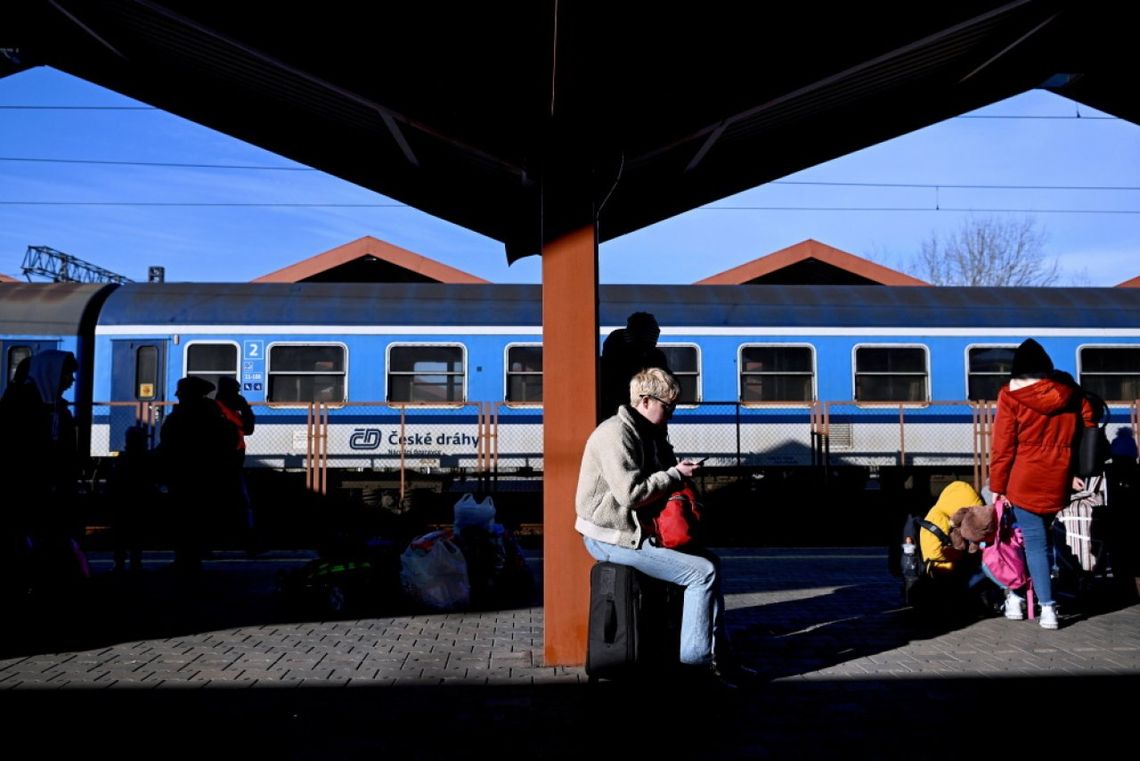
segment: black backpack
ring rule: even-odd
[[[920,538],[920,530],[926,530],[935,535],[944,547],[951,546],[951,541],[948,535],[934,523],[914,515],[908,515],[904,521],[902,532],[902,544],[903,548],[900,558],[900,574],[903,579],[903,598],[905,604],[912,605],[921,601],[922,593],[926,580],[930,579],[929,566],[922,554]],[[912,551],[907,551],[907,547],[913,547]]]
[[[1093,407],[1096,424],[1090,428],[1085,428],[1078,411],[1079,429],[1075,462],[1075,474],[1083,479],[1102,474],[1105,469],[1105,464],[1109,456],[1110,446],[1106,432],[1107,423],[1111,413],[1104,399],[1089,391],[1082,389],[1083,394]]]

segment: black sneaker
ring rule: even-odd
[[[733,658],[721,658],[714,662],[713,669],[721,676],[739,685],[745,684],[759,680],[761,675],[759,671]]]
[[[680,673],[683,680],[689,685],[699,688],[726,689],[736,689],[739,685],[730,675],[718,669],[715,664],[699,665],[682,664]]]

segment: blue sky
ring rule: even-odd
[[[23,280],[20,268],[28,245],[48,246],[136,280],[145,280],[148,265],[165,266],[167,280],[246,281],[368,234],[496,282],[539,282],[541,264],[535,256],[508,266],[500,243],[408,207],[338,208],[334,204],[386,204],[391,200],[159,110],[39,109],[16,106],[138,106],[142,104],[51,69],[41,68],[0,79],[0,272]],[[1046,235],[1045,254],[1060,264],[1062,285],[1110,286],[1140,274],[1140,128],[1043,91],[1032,91],[973,113],[922,129],[678,216],[601,245],[601,282],[688,283],[810,238],[921,277],[913,262],[924,240],[958,229],[968,216],[1025,216],[1028,212]],[[324,204],[302,208],[103,205],[70,207],[59,202],[114,202]],[[200,164],[290,168],[282,171],[73,163],[58,160]],[[953,185],[1054,187],[1060,189],[949,188]],[[800,185],[793,182],[859,183],[863,185]],[[867,187],[875,183],[923,186],[901,188]]]

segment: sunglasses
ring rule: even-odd
[[[656,396],[646,394],[641,398],[648,398],[656,400],[666,412],[671,413],[676,409],[676,401],[672,402],[668,402]]]

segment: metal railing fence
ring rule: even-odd
[[[320,403],[301,405],[252,404],[258,424],[246,441],[248,466],[304,470],[306,489],[323,494],[328,490],[330,469],[389,472],[398,475],[402,498],[410,473],[457,472],[491,480],[514,475],[542,475],[542,411],[539,405],[510,405],[500,402],[470,402],[448,406],[378,402]],[[995,407],[993,402],[934,402],[919,404],[859,404],[847,401],[818,401],[805,405],[708,402],[678,407],[670,425],[670,438],[678,455],[708,457],[707,466],[744,468],[817,467],[825,471],[834,467],[949,466],[971,470],[976,487],[987,481]],[[174,404],[167,402],[112,402],[93,405],[91,446],[93,456],[110,456],[122,448],[126,428],[137,424],[146,430],[152,447],[159,443],[162,423]],[[1138,401],[1114,406],[1110,429],[1128,426],[1135,433],[1140,417]]]

